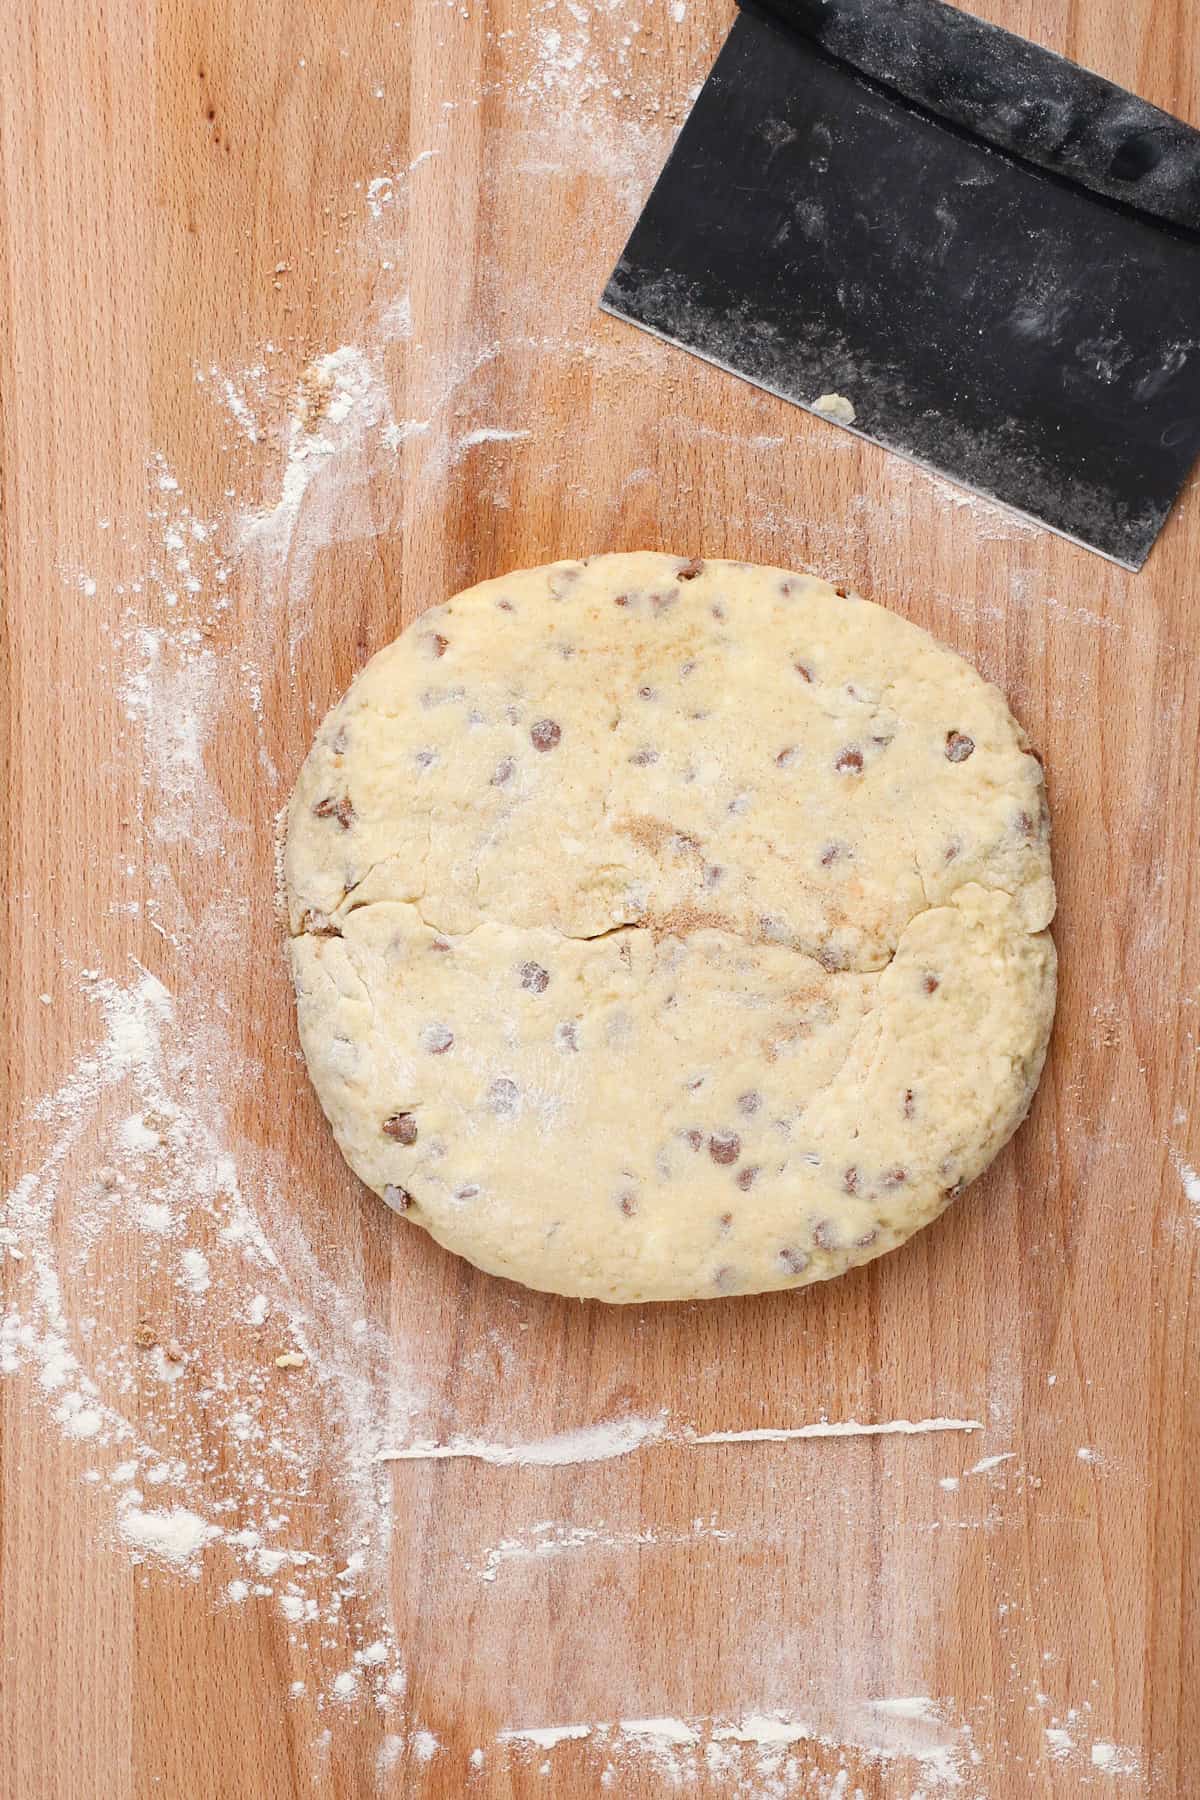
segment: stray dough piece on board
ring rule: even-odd
[[[627,553],[553,565],[484,583],[422,616],[365,667],[322,726],[291,799],[286,868],[301,1040],[318,1095],[348,1164],[390,1205],[481,1268],[542,1289],[622,1303],[801,1287],[882,1255],[932,1220],[995,1156],[1025,1116],[1044,1061],[1055,1001],[1054,899],[1042,768],[998,690],[912,623],[814,578],[742,564]]]

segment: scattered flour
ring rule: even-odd
[[[735,1725],[718,1727],[712,1731],[712,1740],[761,1745],[788,1745],[800,1742],[814,1735],[810,1726],[797,1721],[762,1715],[749,1714]]]
[[[599,1461],[625,1456],[666,1436],[666,1415],[653,1418],[633,1418],[581,1428],[529,1443],[503,1444],[457,1436],[444,1445],[424,1439],[401,1448],[381,1450],[376,1460],[383,1462],[411,1460],[446,1460],[464,1458],[499,1466],[558,1466]]]
[[[232,1151],[224,1111],[227,1080],[237,1084],[241,1062],[219,1019],[201,1005],[178,1003],[159,978],[141,969],[126,987],[87,969],[77,979],[104,1026],[54,1091],[30,1105],[22,1130],[31,1165],[5,1199],[1,1229],[21,1248],[0,1325],[0,1367],[10,1377],[29,1367],[63,1435],[109,1457],[115,1537],[133,1557],[191,1577],[214,1555],[230,1570],[221,1592],[231,1604],[273,1596],[272,1580],[288,1570],[287,1617],[335,1632],[363,1632],[362,1592],[374,1590],[366,1554],[387,1551],[391,1495],[375,1493],[368,1474],[383,1431],[402,1425],[418,1404],[417,1392],[383,1333],[351,1331],[352,1307],[310,1252],[269,1161],[242,1144]],[[148,1275],[173,1273],[190,1301],[194,1324],[143,1321],[129,1337],[120,1312],[103,1309],[110,1246],[131,1240]],[[263,1319],[275,1310],[316,1359],[322,1382],[307,1404],[279,1396],[271,1346],[256,1331],[242,1350],[220,1342],[221,1326],[241,1319],[249,1280],[258,1285]],[[345,1496],[337,1533],[316,1548],[289,1534],[290,1504],[328,1464],[331,1444],[340,1444],[340,1480]],[[381,1693],[402,1670],[394,1641],[376,1619],[365,1669]],[[210,1249],[190,1245],[172,1259],[163,1223],[170,1218],[204,1230]],[[181,1393],[180,1407],[163,1412],[151,1398],[161,1384]],[[246,1192],[256,1193],[264,1217],[251,1214]]]
[[[1015,1453],[1003,1453],[986,1457],[978,1461],[966,1472],[970,1475],[982,1474],[992,1471],[1008,1461],[1014,1460]]]
[[[890,1718],[939,1722],[939,1712],[933,1700],[927,1696],[902,1696],[873,1700],[868,1704],[874,1713]]]
[[[652,1739],[666,1744],[691,1746],[699,1743],[699,1734],[696,1728],[681,1719],[669,1717],[621,1720],[617,1728],[624,1736],[645,1739]]]
[[[181,1568],[193,1563],[205,1546],[221,1535],[220,1529],[186,1507],[176,1507],[166,1511],[142,1509],[138,1502],[139,1497],[135,1489],[117,1513],[118,1528],[122,1537],[135,1553],[158,1557],[169,1563]]]
[[[193,1295],[199,1296],[205,1293],[211,1285],[210,1269],[207,1257],[199,1249],[189,1248],[182,1252],[180,1262],[183,1282]]]
[[[184,843],[215,852],[234,827],[225,806],[205,767],[204,753],[217,713],[223,670],[212,651],[149,626],[137,626],[129,632],[129,645],[134,657],[121,689],[126,719],[141,729],[145,770],[160,801],[152,811],[153,835],[164,845]]]
[[[1116,1776],[1139,1776],[1142,1771],[1142,1759],[1137,1751],[1118,1745],[1106,1740],[1096,1740],[1090,1746],[1090,1761],[1092,1768],[1103,1773]]]
[[[498,1733],[498,1741],[504,1743],[516,1742],[529,1744],[544,1749],[549,1749],[564,1741],[581,1740],[590,1736],[592,1727],[585,1724],[567,1724],[558,1726],[509,1728]]]
[[[650,1761],[674,1788],[688,1787],[705,1774],[722,1782],[721,1791],[756,1796],[821,1796],[826,1800],[847,1793],[849,1774],[844,1768],[832,1777],[823,1776],[804,1751],[854,1752],[859,1762],[908,1775],[910,1786],[886,1790],[913,1797],[962,1788],[980,1760],[969,1724],[947,1724],[952,1708],[927,1697],[900,1697],[861,1705],[862,1726],[833,1735],[811,1721],[778,1713],[748,1713],[736,1721],[668,1716],[507,1728],[496,1739],[501,1746],[540,1752],[586,1742],[608,1755],[601,1787],[614,1788],[630,1757]]]
[[[241,553],[256,552],[263,561],[263,579],[296,600],[308,596],[316,557],[328,544],[376,534],[380,523],[370,509],[368,492],[375,470],[378,443],[398,444],[402,439],[391,409],[389,393],[377,355],[354,344],[345,344],[315,359],[310,365],[287,424],[282,478],[275,504],[243,517],[239,545]]]
[[[404,1737],[396,1733],[387,1733],[383,1738],[376,1756],[376,1777],[377,1785],[382,1787],[398,1762],[404,1747]]]
[[[981,1421],[937,1418],[918,1421],[896,1420],[877,1423],[819,1421],[793,1428],[758,1427],[744,1430],[698,1433],[688,1426],[669,1430],[666,1413],[652,1418],[631,1418],[587,1427],[537,1441],[506,1445],[458,1436],[442,1444],[423,1439],[403,1447],[385,1449],[378,1454],[379,1461],[472,1459],[500,1466],[557,1466],[623,1457],[650,1445],[661,1443],[693,1447],[741,1443],[787,1442],[792,1440],[914,1435],[935,1432],[973,1432],[983,1429]]]
[[[778,1442],[801,1439],[866,1437],[951,1432],[975,1432],[983,1429],[982,1421],[937,1417],[914,1421],[899,1419],[875,1423],[863,1423],[853,1420],[832,1422],[820,1421],[794,1428],[756,1428],[749,1430],[714,1432],[704,1434],[686,1433],[685,1441],[698,1445],[744,1442]]]
[[[477,428],[462,436],[457,441],[460,450],[464,451],[484,443],[519,441],[531,437],[532,433],[527,430],[513,430],[497,428]]]
[[[261,437],[258,424],[248,404],[243,388],[227,377],[222,380],[221,386],[226,406],[240,428],[251,443],[257,443]]]
[[[478,1572],[480,1580],[494,1582],[501,1567],[510,1563],[527,1564],[583,1551],[623,1551],[687,1545],[703,1541],[727,1542],[734,1534],[717,1526],[715,1522],[696,1519],[687,1532],[662,1531],[649,1526],[637,1531],[612,1532],[596,1527],[561,1525],[546,1522],[527,1528],[515,1537],[506,1538],[486,1551]]]
[[[114,600],[111,679],[141,784],[122,909],[151,930],[165,980],[137,964],[99,972],[68,958],[64,977],[95,1007],[101,1028],[48,1095],[28,1103],[19,1128],[24,1173],[6,1197],[0,1229],[9,1299],[0,1324],[0,1373],[32,1376],[28,1389],[110,1498],[113,1536],[128,1555],[170,1580],[212,1569],[225,1604],[263,1603],[338,1659],[319,1701],[365,1699],[404,1728],[384,1735],[377,1768],[385,1776],[404,1752],[427,1764],[441,1749],[409,1700],[383,1579],[394,1522],[382,1461],[466,1458],[501,1467],[545,1468],[603,1462],[641,1449],[982,1430],[978,1419],[830,1421],[699,1434],[658,1414],[598,1424],[523,1443],[457,1433],[430,1409],[408,1346],[368,1323],[358,1269],[327,1244],[313,1250],[294,1199],[295,1171],[236,1134],[236,1092],[262,1074],[231,1021],[262,876],[254,851],[286,788],[268,726],[270,684],[288,679],[311,622],[319,557],[331,547],[389,534],[404,523],[393,501],[397,470],[429,506],[440,503],[449,473],[490,481],[500,508],[509,464],[555,448],[528,402],[530,369],[588,361],[598,379],[622,382],[661,359],[661,348],[628,332],[610,349],[587,311],[493,338],[469,326],[451,349],[427,350],[420,340],[430,298],[416,291],[404,241],[405,211],[418,184],[437,181],[456,121],[452,102],[439,134],[405,164],[364,183],[357,209],[380,274],[379,299],[297,373],[270,343],[243,369],[197,368],[194,379],[225,417],[231,478],[220,517],[192,505],[165,457],[150,458],[146,516],[98,526],[136,562],[110,592],[92,559],[63,567],[74,593]],[[690,64],[673,78],[641,37],[642,0],[614,0],[599,12],[573,1],[523,26],[507,91],[490,97],[522,146],[511,176],[549,198],[584,172],[602,187],[617,243],[661,165],[688,93],[714,52],[694,15],[684,40]],[[862,1730],[754,1710],[732,1720],[663,1716],[505,1730],[495,1741],[515,1753],[584,1741],[603,1745],[613,1792],[647,1756],[672,1784],[725,1768],[732,1792],[851,1800],[847,1772],[819,1779],[791,1755],[806,1742],[911,1769],[923,1792],[956,1784],[971,1765],[970,1729],[945,1703],[913,1698],[861,1703]],[[483,1554],[483,1581],[508,1561],[596,1549],[627,1551],[730,1535],[698,1521],[689,1532],[623,1531],[566,1523],[535,1538],[525,1527]],[[105,1271],[115,1247],[135,1255],[149,1294],[176,1286],[177,1310],[129,1326],[105,1306]],[[1014,536],[1032,529],[1001,509],[916,473],[943,503],[972,509],[982,535]],[[192,916],[187,858],[219,863],[226,902]],[[222,761],[227,722],[253,742],[249,806]],[[1117,1773],[1137,1756],[1098,1738],[1089,1751],[1093,1769]],[[314,1379],[301,1382],[276,1368],[276,1355],[296,1345]],[[748,454],[772,459],[786,440],[764,432],[743,442]],[[327,1477],[337,1488],[336,1516],[322,1517],[311,1496]],[[1045,1738],[1054,1757],[1088,1755],[1051,1727]],[[796,521],[782,515],[772,524],[781,545],[795,542]],[[1200,1209],[1196,1172],[1180,1165],[1186,1196]],[[338,1707],[343,1730],[367,1709]]]

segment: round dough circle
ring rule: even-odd
[[[285,864],[301,1039],[314,1085],[347,1162],[388,1203],[479,1267],[541,1289],[620,1303],[794,1288],[839,1274],[903,1243],[988,1165],[1025,1116],[1043,1064],[1054,1008],[1053,888],[1042,768],[999,692],[956,655],[904,619],[815,579],[774,569],[641,553],[563,562],[484,583],[422,616],[366,666],[321,728],[292,797]]]

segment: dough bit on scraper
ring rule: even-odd
[[[1200,448],[1200,132],[1056,55],[934,0],[765,0],[749,8],[745,3],[614,271],[601,302],[607,309],[783,397],[827,416],[1135,570],[1143,564]]]

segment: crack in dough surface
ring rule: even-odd
[[[425,614],[369,663],[321,728],[292,796],[285,865],[301,1038],[315,1086],[347,1161],[390,1204],[478,1266],[551,1291],[629,1302],[763,1291],[825,1279],[902,1243],[989,1163],[1023,1118],[1040,1075],[1054,1009],[1053,889],[1042,769],[999,692],[954,654],[893,613],[788,571],[637,553],[559,564],[486,583]]]

